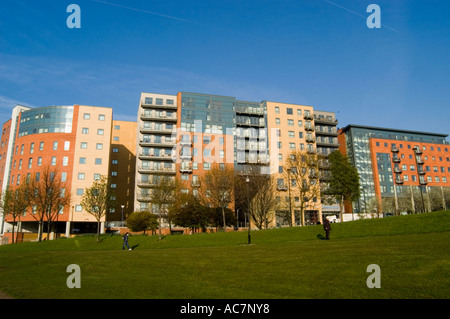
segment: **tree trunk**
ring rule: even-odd
[[[226,225],[225,210],[223,206],[222,207],[223,223],[224,224],[223,229],[224,232],[226,232]]]
[[[11,236],[12,244],[16,243],[15,242],[14,239],[14,235],[15,221],[15,217],[13,218],[12,233],[12,238]]]
[[[100,221],[96,221],[98,222],[97,233],[97,242],[100,242],[100,231],[101,223]]]

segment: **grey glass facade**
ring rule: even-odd
[[[74,107],[72,106],[53,106],[51,107],[44,107],[30,110],[22,113],[19,133],[19,137],[35,134],[52,133],[72,133],[72,126]]]

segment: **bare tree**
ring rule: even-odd
[[[226,219],[225,209],[233,202],[234,198],[234,169],[231,168],[225,165],[222,168],[216,165],[214,165],[209,172],[205,174],[204,179],[204,183],[205,199],[211,206],[216,207],[220,207],[222,211],[223,223],[223,230],[225,231],[227,226]]]
[[[160,176],[159,180],[154,180],[152,189],[148,196],[151,203],[157,207],[158,211],[158,218],[159,228],[158,232],[160,242],[162,239],[162,220],[165,219],[168,221],[170,233],[171,231],[171,220],[169,215],[169,211],[170,205],[174,204],[175,200],[175,191],[178,185],[175,179],[169,176]]]
[[[94,181],[91,187],[85,189],[84,195],[81,200],[81,205],[86,212],[93,216],[97,222],[97,241],[100,241],[100,233],[101,221],[111,207],[114,207],[114,193],[112,189],[109,184],[108,178],[105,176],[100,176],[100,178]]]
[[[22,183],[21,185],[15,188],[7,188],[2,195],[0,206],[3,210],[4,216],[11,215],[13,219],[12,226],[12,243],[18,242],[14,238],[14,232],[16,220],[16,217],[20,223],[20,217],[26,210],[28,206],[28,201],[27,196],[28,192],[26,183]]]
[[[300,203],[300,214],[301,226],[305,225],[305,212],[308,206],[313,209],[318,202],[320,202],[320,184],[318,181],[318,159],[316,154],[311,154],[304,151],[293,151],[289,156],[284,167],[284,176],[288,181],[292,193],[299,195]]]
[[[65,206],[70,204],[70,192],[66,191],[66,183],[62,182],[58,170],[49,168],[51,166],[44,166],[40,172],[35,173],[33,178],[26,184],[28,189],[29,196],[27,196],[29,206],[34,208],[31,216],[38,221],[38,240],[42,242],[42,237],[44,220],[47,220],[47,236],[49,236],[50,232],[51,223],[64,208]]]
[[[255,224],[258,229],[266,228],[267,230],[269,223],[272,222],[274,217],[273,212],[277,204],[276,193],[276,187],[273,176],[268,175],[256,175],[249,177],[252,182],[252,187],[255,187],[256,194],[253,197],[250,203],[250,215]]]

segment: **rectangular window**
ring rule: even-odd
[[[100,121],[104,121],[105,119],[105,115],[101,114],[98,116],[98,120]]]
[[[84,180],[85,178],[85,173],[78,173],[78,180]]]
[[[84,157],[80,157],[79,160],[79,164],[86,164],[86,158]]]
[[[44,147],[44,142],[40,142],[39,146],[39,150],[42,151]]]
[[[84,113],[83,115],[83,119],[88,120],[90,120],[90,114],[88,113]]]
[[[33,159],[31,158],[29,158],[28,165],[28,169],[31,169],[32,167],[32,163]]]
[[[38,157],[37,166],[41,166],[42,164],[42,157]]]
[[[87,149],[88,143],[86,142],[81,142],[81,149]]]
[[[89,134],[89,128],[82,128],[82,134]]]
[[[101,143],[97,143],[96,146],[97,151],[98,150],[102,150],[103,148],[103,144]]]
[[[64,145],[64,149],[65,151],[69,151],[70,149],[70,141],[65,141]]]
[[[34,153],[34,149],[35,143],[31,143],[30,148],[30,154],[33,154]]]
[[[294,109],[290,108],[285,109],[287,110],[287,115],[293,115],[293,110]]]
[[[69,157],[63,157],[63,166],[68,166]]]
[[[104,135],[104,129],[98,129],[97,131],[97,135]]]
[[[83,196],[84,193],[84,189],[80,188],[76,190],[76,195],[81,196]]]
[[[52,157],[51,161],[51,165],[54,166],[56,165],[56,157]]]
[[[95,165],[102,165],[102,158],[96,158],[95,161]]]

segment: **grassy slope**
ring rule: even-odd
[[[19,298],[259,298],[448,298],[450,294],[450,256],[448,246],[450,239],[450,211],[353,222],[332,225],[331,241],[318,240],[318,235],[324,235],[321,226],[313,226],[252,232],[252,246],[246,246],[247,233],[203,234],[188,236],[169,236],[159,243],[156,237],[132,236],[129,243],[136,248],[131,252],[121,250],[122,242],[120,236],[104,237],[101,243],[97,243],[94,237],[83,237],[38,243],[29,243],[0,247],[0,290]],[[68,289],[66,285],[66,267],[70,264],[78,264],[81,268],[81,289]],[[368,289],[366,285],[367,274],[366,269],[369,264],[378,264],[381,268],[381,289]]]

